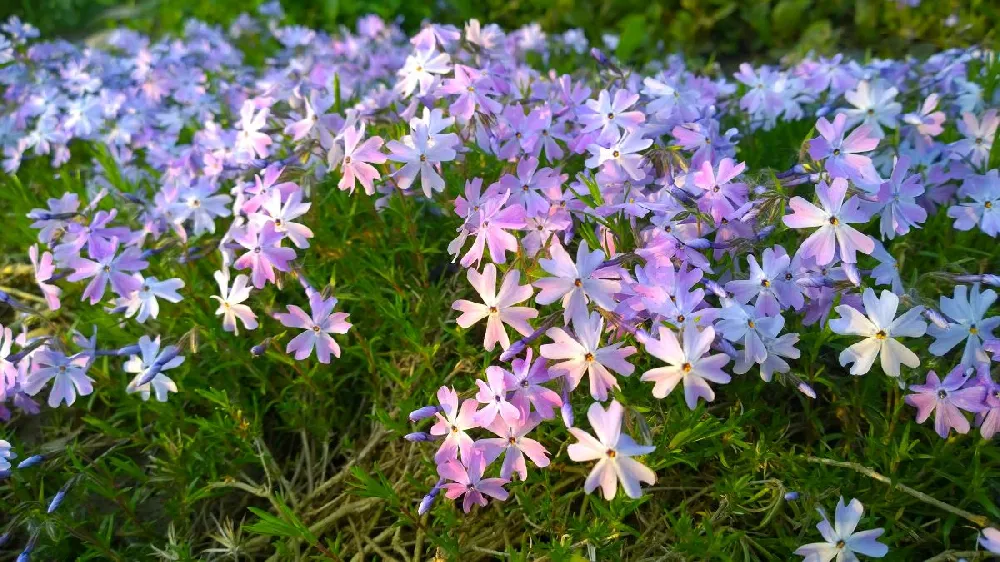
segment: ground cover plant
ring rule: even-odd
[[[995,150],[998,64],[992,51],[972,47],[901,59],[808,58],[784,65],[697,66],[675,55],[640,66],[624,65],[577,33],[547,35],[534,25],[512,30],[473,20],[460,27],[427,23],[413,36],[373,15],[334,35],[286,23],[279,4],[270,4],[221,28],[189,20],[180,35],[157,38],[119,29],[94,46],[42,38],[31,25],[13,18],[0,27],[1,143],[4,150],[0,368],[4,426],[0,455],[4,553],[12,559],[627,559],[724,560],[983,559],[999,552],[995,434],[1000,424],[1000,388],[994,379],[1000,185]]]

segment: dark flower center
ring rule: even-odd
[[[840,225],[839,224],[839,219],[836,217],[830,217],[828,223],[834,226]]]
[[[883,340],[887,338],[887,334],[885,330],[880,330],[875,334],[875,338],[879,340]]]
[[[620,153],[618,150],[614,150],[616,151],[613,151],[613,156],[614,158],[618,158],[620,157]]]
[[[689,373],[692,369],[693,368],[691,364],[691,363],[686,362],[682,364],[681,368],[684,373]]]
[[[615,458],[616,456],[616,451],[615,451],[612,449],[607,449],[606,453],[607,457],[611,458]]]
[[[937,392],[937,397],[942,400],[946,398],[948,394],[946,390],[942,389]]]
[[[761,282],[761,286],[765,288],[771,287],[770,286],[771,284],[769,280],[767,279],[763,279]]]
[[[594,359],[594,355],[591,353],[587,353],[584,358],[585,358],[585,361],[590,362],[592,362]]]

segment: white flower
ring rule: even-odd
[[[876,298],[874,290],[868,288],[863,295],[863,302],[867,318],[851,306],[841,304],[835,309],[842,317],[830,321],[830,327],[836,333],[844,335],[859,335],[866,338],[850,346],[841,353],[839,359],[842,366],[852,363],[851,375],[862,375],[868,372],[877,357],[881,355],[881,364],[884,372],[889,376],[898,377],[900,363],[912,368],[919,366],[920,360],[913,352],[901,344],[896,338],[901,337],[921,337],[926,331],[928,325],[919,318],[924,308],[919,306],[911,309],[898,318],[894,318],[900,301],[891,291],[883,290],[880,298]]]
[[[397,73],[401,80],[396,86],[396,90],[405,98],[410,96],[419,85],[418,95],[423,96],[429,93],[436,80],[438,75],[446,74],[451,71],[450,56],[446,53],[438,53],[432,48],[417,48],[414,53],[408,56],[403,67]]]
[[[588,411],[588,418],[597,436],[596,440],[591,434],[573,426],[569,430],[579,441],[567,447],[569,456],[574,462],[598,461],[585,481],[585,492],[590,493],[600,486],[605,499],[610,500],[615,497],[619,480],[628,497],[638,498],[642,495],[640,481],[651,485],[656,479],[655,473],[647,467],[630,457],[652,453],[656,448],[652,446],[640,446],[629,436],[621,433],[621,427],[623,408],[617,401],[612,401],[606,411],[597,403],[592,404]]]
[[[818,510],[823,519],[817,526],[825,542],[811,543],[798,548],[794,553],[804,557],[803,562],[828,562],[835,559],[839,562],[857,562],[858,558],[855,553],[861,554],[875,558],[882,558],[888,553],[888,547],[876,540],[885,532],[880,528],[854,533],[863,513],[863,505],[856,499],[852,499],[846,507],[841,496],[836,509],[834,524],[830,523],[822,509]]]
[[[128,319],[135,315],[138,322],[143,323],[149,318],[157,318],[159,311],[158,297],[173,303],[178,303],[183,299],[177,291],[185,286],[184,281],[178,278],[174,278],[161,281],[154,277],[143,278],[138,272],[132,276],[141,282],[140,288],[132,293],[128,297],[118,298],[118,306],[126,306],[125,315]]]
[[[856,107],[841,111],[848,116],[848,125],[863,123],[869,125],[877,138],[883,138],[885,134],[882,128],[884,126],[891,129],[895,129],[897,125],[897,120],[902,108],[901,104],[894,100],[899,91],[893,87],[886,88],[886,84],[880,81],[873,86],[867,81],[863,81],[858,84],[856,89],[845,93],[846,100]]]
[[[238,333],[236,317],[242,321],[246,329],[251,330],[255,329],[258,325],[255,315],[248,305],[241,304],[250,297],[250,289],[247,285],[248,277],[244,274],[237,275],[230,290],[229,285],[229,277],[228,272],[216,271],[214,275],[220,289],[220,295],[210,297],[219,301],[220,305],[215,314],[224,316],[223,326],[226,331]]]
[[[11,444],[5,440],[0,440],[0,472],[4,472],[10,470],[11,466],[9,459],[13,459],[17,457],[17,455],[11,451]]]
[[[160,339],[158,335],[155,341],[144,335],[140,339],[138,343],[141,355],[132,355],[124,365],[124,370],[128,373],[136,374],[126,389],[129,394],[139,392],[143,400],[148,400],[152,390],[155,394],[158,401],[166,403],[169,392],[177,392],[177,387],[173,380],[162,372],[180,366],[186,359],[182,356],[178,355],[160,365],[156,374],[150,381],[142,385],[138,384],[150,369],[165,355],[173,355],[178,350],[173,346],[167,346],[160,352]]]

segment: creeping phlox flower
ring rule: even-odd
[[[153,341],[147,336],[142,336],[138,342],[139,354],[131,356],[124,366],[125,372],[136,374],[127,387],[127,392],[132,393],[138,392],[143,400],[148,400],[152,391],[159,402],[166,402],[169,393],[178,391],[175,382],[162,372],[180,366],[186,358],[177,354],[178,349],[173,346],[166,346],[161,352],[159,335]]]
[[[599,487],[605,499],[610,500],[615,497],[619,483],[629,498],[640,498],[642,494],[640,483],[653,484],[656,480],[655,472],[631,457],[649,454],[656,449],[652,446],[640,446],[629,436],[621,432],[624,410],[619,401],[612,401],[606,410],[598,403],[592,404],[588,410],[588,419],[597,437],[578,428],[572,427],[568,429],[578,441],[569,446],[568,453],[571,459],[576,462],[597,461],[586,480],[584,490],[589,494]]]
[[[116,349],[101,349],[95,338],[38,330],[0,333],[0,418],[40,409],[35,399],[46,389],[53,408],[95,391],[89,369],[99,356],[127,357],[136,392],[162,399],[175,389],[164,372],[180,358],[176,346],[163,344],[149,330],[197,284],[160,273],[161,264],[215,260],[221,332],[294,329],[282,343],[296,361],[329,361],[341,351],[333,336],[353,329],[327,287],[313,287],[307,270],[331,225],[320,224],[319,206],[354,196],[377,210],[406,208],[410,219],[433,229],[453,208],[461,223],[447,249],[470,280],[453,302],[458,324],[469,329],[485,318],[483,349],[492,360],[477,382],[458,380],[438,392],[439,404],[414,411],[413,422],[434,418],[431,429],[408,434],[412,441],[437,442],[438,478],[419,505],[422,513],[440,496],[463,497],[466,508],[506,498],[513,480],[531,479],[561,447],[542,438],[557,409],[568,426],[581,402],[627,400],[619,381],[642,364],[654,398],[681,402],[671,391],[683,382],[685,404],[730,399],[719,386],[753,369],[815,398],[816,391],[796,375],[797,342],[828,324],[835,333],[858,336],[839,356],[853,374],[865,374],[878,359],[887,375],[920,365],[919,349],[979,373],[909,387],[920,420],[935,412],[939,428],[964,429],[962,411],[972,412],[984,437],[1000,431],[1000,392],[989,371],[1000,350],[994,335],[996,272],[961,273],[965,259],[956,254],[947,271],[920,271],[918,228],[948,217],[970,245],[1000,235],[1000,172],[989,167],[998,116],[983,98],[981,50],[952,50],[921,59],[856,61],[840,55],[778,66],[742,65],[734,76],[702,76],[675,56],[651,75],[624,71],[598,50],[593,55],[604,72],[545,72],[528,62],[589,52],[582,32],[545,36],[533,25],[508,33],[492,24],[428,25],[410,38],[396,24],[371,16],[336,36],[275,22],[281,6],[267,3],[258,20],[247,15],[227,34],[211,26],[191,25],[182,37],[150,39],[125,30],[109,34],[106,49],[37,39],[37,32],[16,20],[0,26],[0,82],[5,83],[0,135],[4,171],[14,175],[28,159],[43,159],[58,169],[86,142],[107,147],[107,159],[86,171],[87,186],[41,203],[27,215],[38,241],[26,249],[35,285],[31,299],[0,292],[0,302],[29,326],[49,326],[78,307],[99,306],[145,338]],[[629,456],[653,452],[619,433],[624,405],[590,408],[596,437],[571,445],[570,455],[599,461],[585,486],[611,496],[620,480],[630,497],[654,476]],[[742,138],[785,121],[814,121],[817,134],[788,169],[749,169]],[[817,556],[847,557],[875,546],[851,547],[853,524],[831,529]],[[277,48],[261,68],[248,64],[231,39],[251,33]],[[267,314],[258,299],[267,290]],[[908,310],[896,318],[901,298]]]
[[[928,371],[925,384],[909,386],[913,393],[906,396],[906,403],[917,408],[916,422],[923,423],[928,419],[931,413],[935,414],[934,423],[935,431],[943,438],[947,437],[951,428],[962,435],[970,430],[970,423],[962,413],[964,411],[979,413],[987,409],[984,401],[987,389],[968,375],[973,370],[960,365],[949,373],[943,381],[932,371]]]
[[[830,329],[837,334],[863,336],[863,340],[848,347],[838,356],[841,366],[852,365],[850,372],[853,376],[867,374],[878,357],[884,374],[899,378],[901,364],[914,369],[920,365],[919,357],[896,339],[906,337],[914,338],[923,336],[928,326],[921,318],[923,307],[915,307],[896,318],[900,298],[885,289],[878,298],[873,289],[866,289],[863,294],[864,314],[850,305],[840,305],[835,308],[841,317],[830,321]]]
[[[320,363],[329,364],[331,354],[339,359],[341,352],[341,348],[330,334],[346,334],[353,324],[346,321],[350,314],[339,312],[334,314],[333,310],[338,301],[335,297],[325,298],[319,293],[313,292],[308,296],[312,315],[306,313],[297,305],[287,305],[288,313],[277,313],[273,316],[286,327],[305,330],[288,341],[286,352],[293,355],[299,361],[311,355],[314,350]]]
[[[527,320],[537,317],[538,311],[528,307],[512,306],[530,298],[534,291],[530,285],[519,285],[520,275],[518,270],[510,270],[505,275],[498,293],[496,289],[496,266],[491,263],[485,266],[481,274],[473,269],[468,270],[468,279],[483,300],[482,304],[462,299],[455,302],[453,308],[463,313],[456,322],[463,328],[468,328],[486,317],[487,322],[484,346],[487,350],[492,350],[498,342],[504,350],[511,346],[504,324],[509,325],[525,337],[533,331]]]
[[[17,454],[12,451],[12,446],[7,440],[0,440],[0,473],[10,470],[11,466],[10,460],[17,458]]]
[[[820,507],[818,510],[822,518],[817,527],[824,540],[823,542],[811,543],[798,548],[794,553],[804,557],[803,562],[858,562],[858,554],[875,558],[883,558],[889,550],[885,544],[878,542],[878,538],[884,533],[884,529],[878,528],[866,531],[855,532],[863,514],[863,507],[860,501],[853,499],[846,505],[842,496],[836,507],[834,520],[832,525],[824,511]]]

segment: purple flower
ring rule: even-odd
[[[915,200],[925,192],[920,174],[907,175],[911,161],[906,155],[898,157],[889,180],[880,185],[877,195],[877,202],[870,205],[870,213],[880,215],[880,231],[884,238],[893,239],[897,234],[904,235],[908,233],[911,228],[917,228],[927,219],[927,211]]]
[[[483,71],[460,64],[455,64],[455,78],[445,80],[440,89],[440,93],[458,96],[449,107],[449,113],[464,122],[468,122],[478,110],[486,114],[499,114],[504,106],[489,96],[498,94],[492,87],[492,81]]]
[[[535,411],[543,419],[549,419],[554,417],[554,409],[562,406],[563,402],[559,394],[553,390],[541,385],[559,377],[547,368],[546,361],[542,359],[532,362],[533,351],[528,347],[523,358],[515,359],[512,363],[512,372],[505,372],[505,385],[511,392],[510,402],[517,406],[522,415],[522,419],[526,419],[530,412],[530,407],[534,406]]]
[[[919,385],[912,385],[908,388],[913,392],[905,397],[905,402],[917,409],[916,421],[923,424],[933,412],[935,416],[935,430],[941,438],[946,438],[951,428],[962,434],[968,433],[971,425],[962,413],[963,410],[974,413],[985,412],[987,408],[984,403],[987,388],[978,384],[972,384],[962,388],[968,380],[965,366],[959,365],[948,374],[944,381],[940,380],[934,371],[928,371],[925,384]]]
[[[574,318],[573,325],[577,337],[574,339],[561,328],[552,328],[546,331],[546,335],[554,342],[540,346],[540,356],[550,359],[564,360],[549,367],[552,372],[565,376],[573,390],[577,387],[584,374],[588,374],[591,395],[594,399],[602,401],[607,399],[609,389],[618,388],[618,384],[612,372],[627,376],[634,372],[634,366],[625,359],[635,353],[636,349],[632,346],[622,347],[623,343],[619,342],[600,348],[600,338],[605,323],[600,314],[595,312],[588,317],[584,314]]]
[[[488,263],[481,274],[474,269],[468,271],[468,280],[480,295],[482,304],[461,299],[454,302],[451,308],[461,311],[462,315],[455,321],[463,328],[468,328],[484,318],[488,318],[484,343],[485,350],[492,351],[498,342],[505,351],[511,345],[504,324],[509,325],[522,335],[527,336],[533,332],[528,320],[537,317],[538,311],[532,308],[514,305],[530,298],[533,293],[531,285],[519,285],[520,273],[517,269],[510,269],[505,275],[498,294],[496,290],[496,268],[494,264]]]
[[[672,331],[662,326],[658,328],[658,340],[648,336],[641,340],[647,352],[669,365],[652,369],[645,372],[640,379],[645,382],[654,381],[652,393],[654,397],[662,399],[671,393],[678,383],[683,381],[685,401],[690,409],[695,410],[699,397],[709,401],[714,400],[715,394],[708,383],[727,384],[732,378],[721,369],[730,361],[726,354],[706,355],[715,337],[715,331],[711,326],[700,330],[689,323],[683,330],[680,343]]]
[[[841,496],[836,508],[834,522],[832,526],[823,509],[818,509],[823,521],[816,525],[825,542],[811,543],[798,548],[794,553],[805,558],[803,562],[829,562],[835,559],[839,562],[857,562],[856,553],[875,558],[882,558],[888,553],[888,547],[876,540],[884,533],[884,529],[878,528],[861,532],[855,532],[863,513],[863,505],[856,499],[852,499],[846,507]]]
[[[824,116],[817,119],[816,128],[822,136],[809,140],[809,154],[815,160],[824,160],[825,169],[835,178],[843,178],[870,183],[876,181],[878,176],[870,158],[861,154],[875,149],[879,141],[868,125],[860,125],[845,138],[847,116],[841,113],[836,115],[832,124]]]
[[[779,315],[782,308],[790,307],[799,310],[804,306],[804,298],[801,287],[797,284],[789,267],[791,259],[780,245],[773,248],[766,248],[762,254],[762,265],[759,265],[754,255],[748,255],[749,271],[748,279],[731,281],[726,284],[726,289],[734,294],[733,298],[743,305],[756,298],[755,307],[758,312],[768,315]]]
[[[822,266],[833,262],[838,250],[842,261],[856,263],[856,252],[871,254],[874,249],[874,240],[848,225],[852,223],[864,223],[869,219],[861,209],[859,200],[855,196],[844,202],[848,186],[847,180],[838,177],[829,185],[821,182],[816,188],[822,209],[798,196],[792,198],[788,203],[794,213],[783,217],[784,224],[791,228],[817,228],[802,244],[798,251],[803,258],[814,257],[817,265]]]
[[[310,306],[312,314],[308,315],[297,305],[287,305],[288,313],[277,313],[273,316],[286,327],[305,330],[288,342],[285,353],[294,354],[295,360],[302,360],[310,356],[314,349],[320,363],[329,364],[331,354],[339,359],[341,352],[340,347],[330,334],[346,334],[353,324],[346,321],[350,314],[332,312],[338,301],[332,297],[324,299],[318,292],[312,292],[309,297]]]
[[[386,155],[381,152],[383,141],[381,137],[375,136],[367,139],[359,145],[359,141],[364,137],[365,126],[363,122],[357,127],[347,127],[344,131],[344,155],[341,165],[342,178],[338,183],[339,189],[353,192],[359,180],[367,195],[374,194],[374,181],[378,180],[380,176],[378,171],[370,164],[383,164],[386,160]]]
[[[297,248],[309,248],[308,239],[313,238],[313,232],[306,226],[293,221],[303,215],[309,210],[311,203],[301,201],[303,196],[301,189],[295,189],[283,201],[282,194],[277,190],[272,191],[269,197],[264,200],[257,212],[250,215],[251,221],[259,227],[272,226],[276,233],[286,236]]]
[[[472,439],[466,431],[479,426],[475,421],[478,404],[476,400],[472,399],[464,400],[459,408],[459,399],[457,393],[452,389],[442,386],[436,393],[442,410],[436,414],[438,420],[432,427],[430,431],[431,435],[440,436],[446,436],[435,456],[435,462],[441,464],[448,460],[452,460],[460,456],[463,462],[468,462],[474,448]]]
[[[972,202],[964,201],[947,209],[947,215],[955,220],[953,227],[958,230],[967,231],[978,225],[983,232],[995,238],[1000,232],[1000,176],[998,170],[991,170],[983,175],[975,175],[966,179],[959,191],[959,196],[971,198]]]
[[[248,251],[234,261],[234,266],[238,269],[251,269],[251,276],[254,286],[259,289],[264,287],[269,280],[272,284],[275,280],[274,270],[289,271],[288,261],[295,259],[295,250],[281,246],[284,235],[276,230],[273,222],[268,222],[262,227],[258,227],[252,224],[237,230],[233,236],[233,240]]]
[[[386,146],[390,151],[389,160],[404,164],[392,174],[401,190],[408,189],[419,176],[424,195],[430,199],[434,191],[443,191],[446,183],[434,167],[442,162],[454,160],[456,156],[454,146],[457,142],[457,138],[454,134],[432,135],[424,124],[416,123],[411,134],[404,137],[402,141],[390,140]]]
[[[488,502],[486,496],[502,501],[506,500],[509,494],[503,487],[509,481],[502,478],[482,478],[487,464],[481,451],[473,450],[469,457],[467,465],[453,459],[444,462],[438,465],[438,473],[441,478],[452,481],[444,484],[445,496],[450,499],[456,499],[464,495],[463,509],[467,514],[474,505],[485,506]]]
[[[588,418],[597,438],[578,428],[572,427],[568,430],[579,441],[568,446],[568,454],[573,461],[578,462],[598,461],[589,474],[585,482],[585,493],[591,493],[600,486],[605,499],[610,500],[615,497],[619,481],[627,496],[631,498],[638,498],[642,496],[640,483],[654,484],[656,480],[655,472],[631,457],[652,453],[656,448],[652,446],[640,446],[629,436],[620,432],[624,410],[618,401],[614,399],[605,411],[599,403],[592,404],[588,411]]]
[[[72,282],[92,278],[83,294],[82,299],[90,299],[91,304],[95,304],[102,299],[109,280],[114,291],[122,296],[126,296],[141,287],[141,282],[127,273],[141,270],[148,266],[148,262],[141,258],[141,250],[130,246],[118,254],[119,242],[117,238],[107,241],[95,237],[90,244],[89,251],[90,259],[76,257],[69,260],[66,266],[75,270],[67,279]]]
[[[89,395],[93,390],[93,379],[86,374],[87,367],[90,361],[89,355],[80,354],[69,357],[62,353],[47,349],[39,350],[33,357],[32,364],[32,370],[22,384],[22,391],[31,396],[35,395],[51,380],[53,384],[48,401],[49,407],[56,408],[64,401],[69,407],[74,404],[77,395],[84,396]]]

